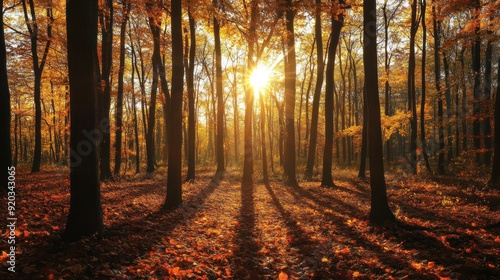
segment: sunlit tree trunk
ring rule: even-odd
[[[286,46],[287,48],[285,64],[285,172],[284,172],[287,179],[287,183],[291,185],[297,185],[296,174],[296,160],[295,137],[295,129],[294,125],[295,107],[296,73],[296,63],[294,25],[295,12],[292,4],[292,0],[286,0],[286,9],[285,13],[286,25]]]
[[[388,204],[384,174],[381,125],[378,83],[377,55],[376,14],[376,0],[363,0],[363,23],[364,29],[363,52],[363,56],[365,75],[365,86],[369,119],[368,120],[369,147],[371,198],[370,221],[377,224],[381,224],[395,220],[395,218]]]
[[[252,122],[253,116],[253,110],[254,96],[252,87],[248,84],[245,90],[245,105],[244,128],[244,154],[243,173],[242,182],[245,184],[253,184],[253,175],[254,171],[253,156],[252,130],[253,126]],[[254,67],[253,57],[254,55],[254,48],[256,32],[256,22],[258,15],[258,4],[256,0],[250,2],[250,15],[249,34],[247,40],[248,47],[247,60],[247,65],[246,74],[249,76]]]
[[[192,3],[190,1],[188,9],[190,41],[189,56],[189,60],[188,65],[184,66],[188,68],[188,71],[186,77],[188,96],[188,133],[187,137],[188,143],[187,147],[188,155],[188,168],[186,177],[186,181],[191,181],[195,179],[195,129],[196,124],[195,120],[194,79],[194,63],[195,59],[196,45],[195,20],[192,15],[191,7]]]
[[[214,39],[215,43],[216,67],[216,85],[217,107],[217,134],[216,139],[217,161],[217,174],[221,174],[225,170],[224,153],[224,105],[223,94],[222,71],[222,57],[221,53],[220,30],[220,24],[216,16],[214,16]],[[214,0],[214,5],[217,9],[217,0]]]
[[[35,116],[35,143],[33,160],[31,172],[36,172],[40,171],[42,147],[41,123],[42,119],[41,97],[42,75],[51,43],[52,33],[52,25],[54,21],[52,10],[52,3],[50,0],[46,7],[46,15],[48,19],[47,30],[47,38],[41,60],[39,60],[38,47],[38,43],[41,39],[39,37],[39,29],[34,1],[32,0],[28,0],[28,5],[25,0],[23,0],[22,3],[25,21],[29,33],[31,45],[31,52],[33,65],[34,79],[34,94]],[[28,6],[29,4],[29,16],[28,13]]]
[[[0,14],[0,89],[0,166],[2,174],[0,178],[0,193],[6,193],[8,185],[8,176],[9,178],[8,168],[12,165],[11,142],[11,115],[10,94],[8,82],[6,47],[5,43],[3,10]],[[3,7],[3,0],[0,0],[1,5],[0,7]],[[16,159],[17,157],[17,145],[16,147]],[[16,116],[16,122],[18,117]],[[14,133],[16,133],[15,129]]]
[[[338,14],[332,14],[331,22],[332,28],[330,38],[330,43],[328,49],[328,58],[326,66],[326,77],[325,81],[326,85],[325,96],[325,141],[323,159],[323,163],[322,180],[321,185],[327,187],[331,187],[335,186],[332,176],[333,146],[334,131],[333,130],[333,119],[334,111],[333,113],[334,83],[334,72],[336,51],[339,41],[341,28],[343,27],[344,16],[342,11],[336,11]]]
[[[366,91],[366,87],[364,87],[363,92],[363,118],[362,139],[360,157],[360,166],[358,174],[359,179],[360,178],[365,178],[366,176],[366,164],[368,140],[368,117],[369,119],[368,112],[367,104]]]
[[[66,8],[68,63],[70,90],[70,112],[71,116],[70,159],[71,168],[70,179],[70,207],[66,226],[63,238],[70,241],[78,240],[82,237],[95,234],[102,235],[103,227],[103,220],[100,196],[100,189],[98,163],[97,138],[101,128],[97,124],[98,117],[97,106],[97,88],[99,83],[97,49],[97,19],[98,9],[97,0],[91,1],[68,1]]]
[[[172,77],[171,100],[171,134],[172,136],[170,140],[168,160],[167,189],[167,196],[163,208],[171,210],[179,207],[182,203],[182,176],[181,172],[182,166],[182,117],[183,85],[183,78],[184,72],[182,59],[177,59],[183,57],[182,26],[182,7],[181,0],[171,0],[171,19],[172,53]]]
[[[118,82],[116,112],[115,118],[116,120],[115,145],[115,158],[114,175],[118,176],[120,172],[121,162],[122,141],[123,123],[123,100],[124,82],[125,60],[125,42],[127,22],[129,18],[129,14],[131,6],[130,1],[126,1],[123,3],[122,18],[120,28],[120,55],[119,59]]]
[[[322,39],[321,16],[321,0],[316,0],[315,15],[315,30],[316,52],[316,61],[317,67],[315,91],[314,92],[311,116],[311,123],[309,143],[307,158],[307,164],[305,174],[306,178],[311,179],[312,177],[315,160],[317,141],[318,120],[319,104],[323,82],[324,76],[323,46]]]

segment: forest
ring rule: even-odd
[[[500,279],[500,26],[500,0],[278,0],[274,1],[256,0],[1,0],[0,59],[0,247],[0,279],[496,279]]]

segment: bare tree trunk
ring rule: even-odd
[[[120,173],[121,161],[122,142],[123,122],[123,99],[124,83],[125,57],[125,42],[127,22],[129,18],[129,14],[131,6],[130,1],[126,1],[121,4],[123,5],[122,18],[120,29],[120,56],[118,76],[118,85],[117,96],[116,113],[115,117],[116,121],[115,144],[115,158],[114,175],[118,177]]]
[[[112,55],[113,37],[113,20],[114,12],[112,0],[106,0],[105,5],[99,9],[99,16],[101,25],[102,41],[101,49],[102,59],[101,84],[104,83],[104,88],[100,87],[98,103],[99,121],[101,124],[105,124],[106,128],[102,134],[102,139],[100,142],[100,152],[99,156],[100,164],[100,180],[104,181],[112,178],[110,163],[111,150],[110,139],[110,114],[111,92],[111,72],[113,59]]]
[[[370,172],[371,200],[370,221],[377,224],[382,224],[396,220],[388,204],[384,174],[380,109],[378,86],[377,53],[376,16],[376,0],[363,0],[363,18],[364,32],[363,55],[365,74],[365,84],[368,112],[370,117],[368,126],[370,159]]]
[[[309,145],[307,159],[307,163],[306,167],[305,176],[307,179],[311,179],[312,177],[315,160],[316,149],[317,143],[317,136],[319,112],[319,104],[324,75],[323,46],[322,39],[321,16],[321,0],[316,0],[315,15],[315,30],[316,52],[316,62],[317,66],[316,83],[313,99],[311,118],[311,123]]]
[[[426,91],[426,46],[427,30],[425,18],[426,10],[426,0],[420,0],[421,7],[421,11],[422,19],[421,17],[423,33],[422,42],[422,54],[421,77],[421,82],[422,92],[420,112],[420,128],[422,147],[422,152],[424,159],[425,165],[428,172],[430,173],[432,172],[429,161],[427,151],[426,137],[425,128],[425,113]]]
[[[182,141],[182,117],[183,85],[183,78],[184,72],[182,59],[177,59],[183,56],[182,27],[182,0],[171,0],[171,23],[172,45],[172,81],[171,104],[171,135],[177,135],[170,139],[168,164],[167,187],[167,196],[163,208],[169,210],[176,209],[182,205]]]
[[[217,134],[216,139],[217,161],[217,174],[221,174],[225,170],[224,153],[224,123],[223,125],[224,115],[223,85],[222,82],[222,61],[220,35],[220,27],[219,22],[215,16],[214,19],[214,36],[215,42],[216,64],[216,84],[217,106]],[[217,6],[217,0],[214,0],[214,5]]]
[[[325,108],[325,140],[323,160],[323,164],[322,181],[321,185],[327,187],[334,187],[335,185],[333,181],[332,174],[333,148],[333,139],[334,135],[333,130],[333,112],[334,78],[334,71],[336,51],[339,42],[340,32],[343,26],[344,15],[343,15],[342,11],[337,11],[337,15],[333,14],[331,19],[332,27],[330,38],[330,43],[328,49],[328,60],[326,66],[326,73]]]
[[[186,79],[188,94],[188,133],[187,137],[188,143],[187,147],[188,155],[188,168],[186,177],[186,181],[191,181],[195,179],[195,130],[196,123],[195,119],[194,92],[194,65],[196,49],[195,19],[193,18],[190,6],[194,4],[190,2],[188,8],[189,25],[190,35],[189,64],[184,66],[188,68]]]
[[[480,29],[479,18],[481,11],[481,0],[475,0],[473,3],[475,7],[475,17],[478,22],[476,24],[474,41],[472,49],[472,60],[474,75],[474,88],[473,119],[473,141],[476,157],[476,161],[478,164],[482,164],[481,157],[481,127],[480,114],[482,109],[481,102],[482,97],[481,86],[481,77],[480,73],[481,69],[481,63],[480,59],[481,55],[481,44]]]
[[[69,241],[77,240],[84,236],[96,234],[102,236],[103,226],[103,220],[100,196],[100,189],[98,163],[97,138],[100,128],[97,124],[98,118],[97,105],[97,88],[99,83],[97,49],[97,17],[98,9],[97,0],[92,1],[68,1],[66,8],[67,34],[68,64],[70,89],[71,135],[70,144],[71,162],[70,185],[70,207],[66,226],[63,238]],[[86,145],[88,149],[82,150],[82,145]],[[94,133],[89,138],[88,133]]]
[[[497,86],[497,91],[495,99],[494,116],[494,129],[495,133],[494,138],[494,153],[492,167],[492,171],[490,179],[488,185],[497,187],[496,188],[500,188],[500,86]],[[498,59],[498,66],[497,85],[500,85],[500,56]]]
[[[440,26],[440,22],[437,18],[435,0],[432,1],[433,7],[432,6],[433,19],[434,45],[435,67],[435,80],[436,90],[438,93],[438,127],[438,140],[439,144],[438,171],[441,175],[445,172],[444,153],[444,144],[443,111],[443,106],[440,79],[441,81],[440,66],[440,32],[441,28]]]

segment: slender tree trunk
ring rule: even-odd
[[[488,38],[487,40],[485,57],[484,98],[484,119],[482,120],[482,124],[484,139],[484,146],[485,150],[484,159],[484,164],[489,166],[491,163],[492,150],[493,146],[492,139],[491,121],[490,117],[491,107],[490,103],[491,99],[492,84],[491,80],[492,66],[492,58],[493,50],[491,37],[493,36],[492,26],[491,22],[494,18],[490,18],[490,22],[487,33]]]
[[[338,15],[332,14],[331,20],[332,28],[330,38],[330,43],[328,49],[328,60],[326,66],[326,76],[325,83],[326,81],[325,100],[325,140],[323,160],[323,164],[322,181],[321,185],[327,187],[334,187],[335,185],[333,181],[332,174],[333,148],[333,139],[334,135],[333,126],[333,119],[334,111],[333,113],[334,77],[334,71],[336,51],[339,42],[340,32],[343,26],[344,15],[343,15],[342,11],[336,11]]]
[[[369,118],[368,114],[367,101],[366,92],[366,88],[364,88],[363,91],[363,118],[362,139],[361,147],[360,160],[360,166],[358,174],[359,179],[360,178],[365,178],[366,176],[366,164],[368,140],[368,118]]]
[[[103,220],[100,196],[100,189],[98,163],[97,138],[101,128],[97,124],[98,118],[97,105],[97,88],[99,83],[97,49],[97,19],[98,9],[97,0],[91,1],[68,1],[66,9],[68,62],[70,89],[71,137],[70,142],[71,163],[70,184],[70,207],[66,226],[63,238],[70,241],[78,240],[83,236],[88,236],[94,234],[102,235],[103,227]],[[94,134],[89,136],[88,132]]]
[[[114,175],[118,177],[120,173],[121,161],[122,142],[123,122],[123,99],[124,83],[125,57],[125,39],[127,23],[131,6],[130,1],[122,2],[123,5],[122,18],[120,29],[120,52],[118,76],[118,83],[116,111],[115,119],[116,119],[115,146],[115,158]]]
[[[376,0],[363,0],[363,20],[364,30],[363,57],[365,73],[365,85],[369,117],[368,121],[369,147],[371,198],[370,221],[377,224],[381,224],[395,220],[395,218],[388,204],[384,174],[380,109],[378,86],[377,53],[376,16]]]
[[[494,138],[494,151],[492,167],[492,171],[490,179],[488,183],[491,186],[495,186],[497,189],[500,188],[500,86],[497,86],[497,91],[495,99],[494,116],[494,129],[495,133]],[[500,56],[498,59],[498,66],[497,85],[500,85]]]
[[[140,153],[139,132],[138,127],[137,112],[136,105],[135,90],[134,86],[135,76],[135,72],[133,67],[132,66],[131,83],[132,106],[133,112],[133,120],[135,141],[135,151],[136,155],[135,157],[136,173],[140,173]],[[136,59],[133,50],[132,52],[132,64],[134,64]],[[133,49],[133,44],[131,41],[131,48]]]
[[[182,59],[177,59],[183,56],[182,27],[182,0],[171,0],[171,23],[172,45],[172,81],[171,104],[171,139],[169,149],[167,184],[167,196],[163,208],[171,210],[177,208],[182,205],[182,176],[181,172],[182,166],[182,112],[183,90],[183,63]]]
[[[452,113],[451,108],[452,104],[451,99],[451,87],[449,79],[450,73],[450,69],[446,52],[443,50],[443,66],[445,74],[445,87],[446,85],[445,94],[446,107],[447,123],[447,159],[449,163],[453,157],[453,143],[452,130],[451,121]]]
[[[220,25],[218,19],[214,16],[214,35],[215,43],[216,65],[216,85],[217,107],[217,134],[216,138],[217,162],[217,174],[221,174],[225,170],[224,153],[224,125],[223,127],[224,114],[223,85],[222,80],[222,61],[220,35]],[[213,0],[217,10],[217,0]]]
[[[100,142],[100,152],[99,156],[100,164],[100,180],[104,181],[112,178],[110,163],[111,154],[110,135],[110,114],[111,92],[111,73],[113,58],[112,52],[113,50],[113,22],[114,12],[112,0],[105,0],[105,7],[100,8],[100,17],[102,37],[101,54],[102,52],[102,63],[101,84],[104,83],[104,88],[101,88],[98,101],[99,113],[99,121],[101,124],[105,124],[106,129],[102,132],[102,138]]]
[[[317,72],[316,83],[313,99],[311,118],[311,123],[309,145],[307,157],[307,164],[305,173],[305,177],[308,179],[312,178],[316,152],[317,140],[318,120],[319,116],[319,104],[324,75],[323,46],[322,39],[321,16],[321,0],[316,0],[315,15],[315,31]]]
[[[11,168],[12,163],[11,144],[11,115],[10,94],[8,82],[7,67],[7,60],[5,40],[3,10],[0,14],[0,68],[1,66],[0,75],[0,166],[2,174],[3,174],[0,179],[0,193],[7,193],[9,185],[9,171]],[[17,163],[17,146],[16,144],[15,160]],[[3,0],[1,0],[1,7],[3,7]],[[16,113],[15,121],[17,121],[18,117]]]
[[[425,165],[428,172],[431,173],[432,171],[431,169],[427,152],[426,136],[425,127],[425,114],[426,92],[426,54],[427,32],[426,21],[425,17],[426,13],[426,0],[421,0],[421,11],[422,19],[421,17],[422,25],[422,54],[421,77],[421,81],[422,93],[420,111],[420,130],[422,146],[422,152],[424,159]]]
[[[26,0],[23,0],[22,3],[25,20],[30,37],[34,77],[34,94],[35,116],[35,141],[34,154],[31,172],[36,172],[40,171],[42,148],[41,121],[42,121],[41,96],[41,80],[47,56],[50,48],[52,35],[52,25],[54,21],[52,13],[52,4],[50,0],[45,11],[48,19],[47,30],[47,37],[43,54],[42,55],[41,60],[39,60],[38,49],[38,43],[40,38],[38,36],[38,26],[34,0],[28,0],[30,14],[28,17],[28,8]]]
[[[260,103],[260,113],[261,117],[260,121],[261,129],[261,137],[262,157],[263,178],[263,182],[267,183],[268,181],[268,171],[267,160],[265,131],[266,133],[265,127],[266,109],[265,111],[264,96],[260,95],[259,99]]]
[[[383,8],[384,30],[384,56],[385,78],[385,105],[384,112],[386,116],[391,116],[390,104],[391,106],[390,99],[390,91],[389,74],[390,72],[389,55],[388,47],[389,43],[389,17],[387,13],[387,0],[385,0]],[[389,163],[392,159],[391,156],[391,140],[390,138],[385,141],[386,155],[386,159]],[[364,179],[364,173],[363,176]]]
[[[416,101],[415,74],[415,39],[418,28],[419,23],[416,14],[417,8],[417,4],[416,0],[413,0],[411,6],[411,26],[410,33],[411,31],[410,42],[410,51],[408,67],[408,109],[411,113],[410,124],[410,164],[412,173],[415,174],[417,173],[417,157],[416,153],[417,147],[417,124]]]
[[[287,47],[285,69],[285,129],[286,133],[285,138],[285,175],[287,179],[287,183],[291,185],[297,185],[296,174],[296,161],[295,138],[295,129],[294,125],[295,107],[296,73],[296,58],[295,49],[294,26],[294,22],[295,12],[292,4],[292,0],[286,0],[286,9],[285,14],[287,35],[286,36],[286,45]]]
[[[187,87],[188,91],[188,134],[187,138],[188,142],[187,148],[188,152],[188,168],[187,172],[186,181],[191,181],[195,179],[195,154],[196,156],[195,147],[195,128],[196,124],[195,120],[194,79],[194,65],[196,49],[195,19],[193,18],[191,10],[191,5],[194,3],[189,3],[188,11],[189,23],[190,36],[189,63],[185,66],[188,67],[188,72],[186,76]]]
[[[436,7],[435,0],[432,1],[433,7],[432,6],[433,19],[434,45],[435,67],[435,82],[436,90],[438,94],[438,128],[438,140],[439,144],[438,157],[438,171],[441,175],[445,172],[444,153],[445,144],[444,146],[443,106],[441,90],[440,57],[440,31],[441,29],[439,20],[437,20]]]
[[[476,22],[475,33],[474,41],[472,49],[472,60],[474,76],[474,91],[473,114],[473,143],[475,151],[476,157],[476,161],[478,164],[482,164],[481,157],[481,127],[480,114],[482,109],[481,102],[482,97],[481,86],[481,77],[480,73],[481,69],[481,52],[480,48],[481,48],[480,26],[479,21],[481,10],[481,0],[474,0],[475,12],[475,19],[479,22]]]
[[[247,86],[245,92],[245,105],[244,128],[244,156],[243,171],[242,184],[253,184],[253,175],[254,171],[253,156],[252,130],[253,126],[252,122],[253,116],[253,110],[254,96],[252,86]],[[250,4],[251,13],[250,17],[249,34],[247,38],[248,49],[247,60],[247,67],[246,72],[249,76],[254,67],[253,57],[254,55],[254,48],[256,32],[256,23],[258,15],[258,4],[256,0],[252,0]]]
[[[462,98],[461,115],[462,137],[462,150],[467,151],[468,144],[467,125],[467,118],[466,120],[467,112],[467,90],[466,81],[465,68],[464,55],[466,48],[464,47],[463,46],[459,56],[459,60],[461,65],[461,84]]]

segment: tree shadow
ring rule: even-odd
[[[220,185],[220,180],[211,180],[204,188],[184,201],[183,207],[174,211],[167,211],[161,210],[160,205],[158,210],[143,216],[138,213],[122,223],[104,227],[103,239],[85,238],[79,241],[72,243],[63,242],[54,235],[45,237],[23,253],[34,257],[38,255],[42,262],[55,263],[60,262],[62,256],[72,259],[74,263],[85,264],[87,268],[84,272],[84,277],[97,279],[103,277],[98,270],[102,270],[102,264],[107,263],[111,269],[122,269],[126,266],[139,263],[144,256],[158,249],[158,245],[162,246],[163,239],[168,236],[179,226],[188,224],[204,206],[207,199],[216,189]]]
[[[256,279],[259,275],[263,275],[263,270],[259,254],[258,252],[260,247],[257,241],[258,237],[255,233],[255,225],[256,221],[255,214],[254,189],[254,183],[243,182],[241,185],[241,206],[235,230],[236,234],[233,243],[235,247],[233,251],[234,255],[233,261],[235,268],[234,275],[236,279]]]

